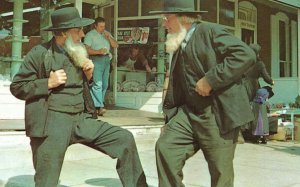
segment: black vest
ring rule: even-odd
[[[184,102],[195,114],[199,114],[202,113],[203,109],[211,105],[212,104],[212,100],[210,96],[206,97],[200,96],[195,90],[196,84],[202,77],[201,73],[198,70],[194,63],[196,63],[194,61],[190,60],[187,59],[187,56],[184,50],[179,49],[179,53],[174,71],[175,75],[179,76],[177,80],[179,80],[179,83],[184,96]]]

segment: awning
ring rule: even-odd
[[[288,5],[292,6],[296,8],[300,8],[300,0],[274,0],[274,1]]]

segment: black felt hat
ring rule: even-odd
[[[196,11],[195,8],[195,1],[193,0],[164,0],[163,3],[163,10],[153,11],[148,12],[151,14],[200,14],[208,12],[206,11]]]
[[[51,15],[51,18],[52,26],[49,27],[42,30],[48,31],[52,31],[64,29],[74,28],[78,27],[82,27],[90,25],[90,24],[94,23],[94,20],[93,19],[85,18],[81,18],[78,11],[75,7],[65,7],[67,8],[62,8],[54,11]]]

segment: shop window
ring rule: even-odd
[[[220,24],[234,27],[234,19],[235,15],[234,12],[235,6],[234,2],[222,0],[223,1],[219,1],[220,5],[219,20],[219,22]]]
[[[138,0],[120,0],[118,3],[118,16],[121,17],[127,17],[138,16]]]
[[[118,68],[117,75],[118,91],[126,92],[130,92],[159,91],[160,88],[157,79],[157,58],[158,48],[157,50],[158,32],[157,30],[158,26],[158,19],[144,19],[142,20],[123,20],[118,22],[118,43],[119,43],[117,64]]]
[[[216,23],[217,21],[217,0],[201,0],[200,3],[200,10],[209,11],[206,13],[202,14],[202,19],[205,21],[212,22]]]

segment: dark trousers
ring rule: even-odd
[[[208,164],[208,168],[211,176],[211,187],[232,187],[234,179],[233,161],[239,129],[235,129],[231,132],[223,135],[220,135],[218,126],[217,126],[214,115],[211,110],[211,107],[206,108],[203,114],[199,115],[196,115],[192,113],[185,107],[179,109],[178,113],[172,118],[162,131],[161,135],[156,144],[156,158],[158,170],[159,187],[181,187],[185,186],[182,182],[183,176],[182,170],[187,159],[194,155],[199,149],[201,149]]]
[[[129,131],[91,118],[87,118],[87,114],[72,114],[49,111],[47,120],[48,136],[45,138],[31,138],[31,145],[33,156],[33,163],[36,171],[34,179],[35,179],[36,187],[52,187],[57,186],[64,158],[68,146],[75,143],[81,143],[110,156],[110,157],[118,159],[116,168],[122,183],[124,187],[143,187],[147,186],[145,176],[141,165],[133,135]]]

